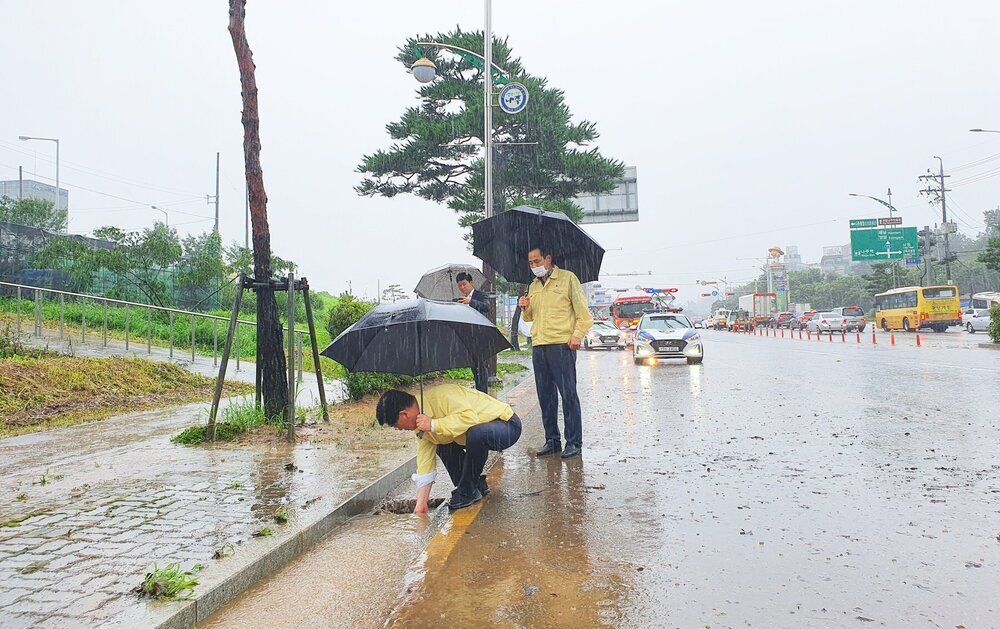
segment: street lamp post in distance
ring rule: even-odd
[[[54,209],[61,210],[61,195],[59,175],[59,146],[60,142],[58,138],[51,138],[21,135],[18,140],[25,141],[33,140],[46,141],[51,141],[55,143],[56,147],[55,176],[55,188],[56,186]],[[69,219],[67,206],[67,217],[66,221],[65,232],[68,233],[68,227]]]
[[[150,208],[158,211],[164,214],[165,220],[165,226],[169,227],[169,219],[168,215],[166,211],[154,205],[151,205]]]

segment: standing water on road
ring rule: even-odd
[[[506,454],[492,477],[493,492],[477,512],[436,513],[434,522],[451,520],[423,546],[413,516],[377,516],[334,535],[292,572],[288,569],[245,604],[274,611],[275,626],[412,626],[489,624],[503,627],[616,626],[850,626],[1000,626],[1000,608],[994,591],[1000,578],[1000,462],[996,442],[1000,388],[986,385],[1000,370],[1000,354],[951,343],[889,347],[706,333],[706,361],[703,365],[669,364],[636,367],[624,353],[581,353],[578,366],[585,420],[583,460],[537,459],[529,455],[541,443],[538,411],[512,401],[525,420],[525,439]],[[220,623],[256,617],[236,606],[227,610]]]

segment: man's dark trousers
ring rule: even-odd
[[[534,345],[532,349],[532,358],[537,394],[540,405],[546,441],[561,442],[558,420],[558,399],[562,399],[565,428],[565,444],[582,447],[582,412],[577,390],[576,360],[577,352],[564,343],[551,345]]]
[[[472,371],[474,376],[475,389],[483,393],[489,394],[488,379],[489,373],[488,366],[484,363],[480,363],[476,366],[472,367]]]
[[[501,451],[513,445],[520,437],[522,426],[520,418],[515,414],[508,420],[497,419],[486,423],[473,426],[466,432],[466,446],[454,443],[437,446],[437,454],[444,464],[454,485],[461,495],[469,496],[477,489],[479,479],[487,460],[489,451]]]

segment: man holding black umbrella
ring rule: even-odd
[[[528,262],[534,276],[527,295],[519,300],[524,320],[532,323],[532,356],[536,388],[541,410],[546,442],[535,454],[539,456],[561,453],[562,459],[580,455],[582,450],[582,411],[577,391],[576,356],[582,340],[594,322],[579,280],[574,273],[553,265],[551,252],[543,245],[528,252]],[[566,448],[562,449],[557,415],[559,397],[562,398]]]
[[[460,272],[456,277],[456,284],[462,296],[455,301],[468,305],[485,316],[489,318],[489,304],[487,294],[474,288],[472,275],[467,272]],[[476,390],[488,394],[488,368],[484,363],[472,367]]]

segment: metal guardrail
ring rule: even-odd
[[[173,358],[175,345],[174,322],[176,316],[189,317],[191,321],[191,332],[190,345],[192,362],[196,361],[196,349],[195,322],[198,318],[213,321],[213,365],[218,365],[219,349],[219,322],[230,323],[228,317],[114,299],[105,297],[0,281],[0,287],[13,288],[17,300],[16,313],[16,329],[18,334],[22,333],[22,305],[25,293],[30,291],[34,301],[33,324],[33,336],[43,337],[43,311],[45,296],[58,297],[59,309],[59,339],[67,338],[65,327],[65,313],[66,297],[80,301],[82,310],[80,340],[82,344],[86,344],[88,331],[87,324],[87,302],[96,302],[97,307],[103,310],[102,340],[103,348],[108,346],[108,313],[110,305],[125,306],[125,352],[130,351],[131,335],[131,325],[130,309],[135,308],[146,309],[147,315],[146,354],[152,354],[153,340],[152,335],[153,311],[168,312],[168,344],[169,358]],[[308,330],[295,329],[295,346],[297,354],[298,369],[297,380],[302,382],[303,336],[309,336]],[[239,339],[239,325],[257,327],[255,321],[237,319],[235,337]],[[240,371],[241,348],[237,342],[235,349],[236,370]],[[282,325],[282,333],[287,335],[289,329]]]

